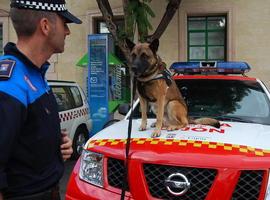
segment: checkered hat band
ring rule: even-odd
[[[65,6],[65,4],[61,4],[45,3],[32,1],[22,0],[16,0],[16,4],[20,5],[22,7],[31,9],[47,11],[54,11],[58,12],[65,11],[68,9]]]

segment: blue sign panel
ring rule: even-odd
[[[101,130],[103,126],[108,120],[109,116],[108,103],[108,48],[109,41],[108,43],[108,35],[104,34],[97,34],[93,35],[89,35],[88,39],[89,45],[88,44],[89,50],[88,49],[89,56],[88,69],[88,99],[91,113],[91,117],[93,121],[93,127],[90,136],[91,136]]]

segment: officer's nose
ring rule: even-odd
[[[65,33],[66,35],[70,35],[70,33],[71,33],[69,28],[66,22],[65,25]]]

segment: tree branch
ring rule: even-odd
[[[154,33],[154,34],[147,36],[146,40],[149,42],[151,42],[155,39],[159,39],[163,33],[166,29],[168,25],[173,17],[175,13],[179,7],[180,4],[182,0],[170,0],[166,8],[166,12],[164,13],[163,17],[156,30]]]
[[[117,33],[117,27],[113,21],[113,13],[109,2],[107,1],[109,0],[96,0],[100,10],[102,14],[107,26],[115,41],[116,43],[117,41],[118,45],[124,54],[127,59],[128,60],[129,60],[130,54],[129,50],[126,46],[124,41],[120,40],[119,39]]]
[[[117,39],[117,28],[113,21],[113,13],[110,5],[108,1],[109,0],[96,0],[98,4],[100,10],[103,16],[103,18],[105,21],[108,28],[112,35],[113,35],[114,39]]]
[[[130,52],[129,48],[127,48],[125,41],[124,41],[118,37],[117,28],[117,27],[113,21],[113,13],[110,4],[108,0],[96,0],[99,8],[102,14],[108,28],[113,37],[115,42],[116,42],[121,50],[125,56],[128,62],[130,61]],[[146,37],[146,41],[151,42],[155,39],[159,39],[166,29],[178,8],[182,0],[170,0],[166,8],[166,10],[156,30],[153,34]],[[122,0],[125,18],[125,24],[127,23],[126,19],[127,17],[126,16],[130,14],[127,10],[127,6],[130,2],[130,0]]]

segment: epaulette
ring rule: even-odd
[[[10,78],[12,74],[13,69],[15,65],[16,61],[12,60],[11,60],[5,59],[7,60],[1,60],[0,63],[0,80],[6,80]]]

